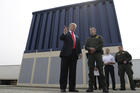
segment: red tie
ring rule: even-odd
[[[73,32],[72,33],[73,44],[73,49],[75,49],[75,40]]]

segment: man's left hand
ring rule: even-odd
[[[124,64],[128,63],[126,62],[128,61],[123,61]]]

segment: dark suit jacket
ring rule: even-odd
[[[63,47],[60,54],[60,57],[70,56],[72,53],[73,43],[72,36],[70,32],[68,32],[65,36],[64,33],[60,36],[60,40],[64,41],[63,42]],[[76,50],[76,56],[78,59],[78,56],[81,52],[81,47],[79,37],[76,35],[75,34],[76,40],[75,48]]]

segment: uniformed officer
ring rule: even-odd
[[[121,86],[120,90],[125,90],[125,81],[124,77],[125,73],[127,74],[129,79],[130,85],[131,90],[135,90],[135,84],[133,78],[132,63],[131,64],[132,56],[126,51],[124,51],[122,46],[120,46],[118,47],[119,51],[119,52],[116,53],[115,58],[115,59],[118,64],[118,73],[120,77],[120,81],[121,83],[120,88]]]
[[[108,93],[107,87],[106,84],[105,77],[103,71],[103,66],[102,55],[102,51],[103,53],[102,49],[104,45],[103,38],[101,36],[97,35],[96,34],[96,29],[93,27],[91,27],[90,30],[90,35],[91,35],[87,40],[85,45],[85,49],[88,50],[88,55],[89,53],[88,57],[88,61],[89,73],[89,89],[88,87],[87,92],[93,92],[94,76],[93,70],[95,62],[94,64],[95,60],[96,62],[97,68],[98,68],[101,80],[101,85],[103,89],[103,92]]]
[[[113,57],[110,53],[110,49],[108,48],[106,48],[105,53],[105,55],[103,57],[103,61],[105,65],[105,68],[104,66],[106,80],[107,86],[109,90],[109,73],[111,75],[112,85],[112,89],[115,90],[116,90],[115,87],[115,79],[114,68],[113,64],[115,64],[115,62],[114,55]]]

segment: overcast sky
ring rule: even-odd
[[[0,65],[10,65],[21,64],[22,57],[24,52],[28,35],[32,17],[32,12],[35,11],[47,9],[76,3],[88,1],[92,1],[90,0],[0,0]],[[123,45],[125,50],[129,51],[132,55],[134,59],[140,59],[140,14],[139,9],[140,11],[140,0],[114,0],[115,5],[121,34]]]

